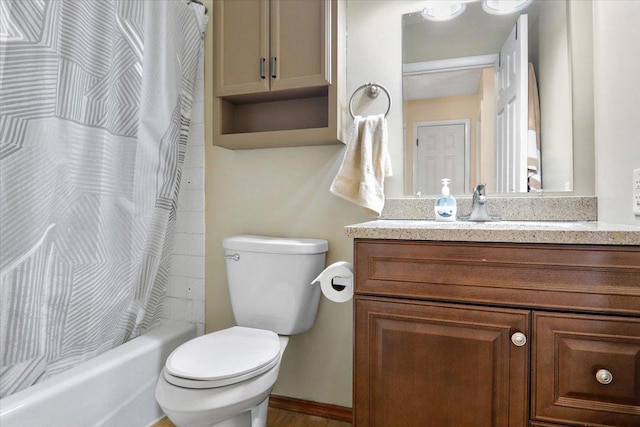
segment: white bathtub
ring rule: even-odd
[[[62,373],[10,396],[0,400],[0,427],[87,427],[91,426],[118,427],[142,427],[152,425],[164,415],[155,401],[154,392],[157,379],[167,357],[174,348],[197,335],[193,324],[163,320],[160,325],[145,334]]]

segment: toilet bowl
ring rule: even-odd
[[[319,287],[309,285],[324,267],[328,244],[325,240],[277,238],[251,235],[226,238],[223,242],[232,307],[237,326],[201,336],[181,345],[168,357],[156,386],[156,400],[169,419],[178,427],[266,427],[269,395],[277,379],[283,354],[289,340],[289,335],[305,332],[314,324],[319,298]]]
[[[288,342],[289,337],[276,335],[277,357],[265,365],[256,361],[253,372],[249,370],[252,361],[247,360],[243,367],[238,366],[237,372],[233,374],[233,369],[226,369],[216,378],[211,371],[202,374],[201,378],[197,378],[197,363],[191,370],[191,378],[183,378],[170,373],[166,364],[163,369],[156,387],[156,400],[170,420],[177,426],[203,427],[207,426],[228,427],[266,426],[268,398],[278,376],[281,359]],[[214,338],[203,343],[203,347],[218,344],[218,335],[232,333],[238,329],[235,327],[198,337],[203,339]],[[235,353],[227,347],[218,347],[226,350],[220,355],[223,360]],[[195,347],[181,355],[187,358]],[[199,340],[197,338],[186,344]],[[259,330],[253,330],[259,332],[268,332]]]

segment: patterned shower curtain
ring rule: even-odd
[[[177,200],[191,114],[192,98],[206,20],[203,6],[183,0],[1,0],[0,11],[0,398],[18,391],[133,338],[158,322],[167,282]]]

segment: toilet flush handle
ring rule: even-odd
[[[240,255],[237,253],[233,253],[235,254],[225,254],[225,259],[230,259],[235,261],[239,261],[240,259]]]

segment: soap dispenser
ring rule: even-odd
[[[437,200],[434,207],[435,217],[435,221],[456,221],[457,205],[455,198],[450,195],[450,189],[449,187],[450,179],[444,178],[441,180],[442,186],[442,195]]]

